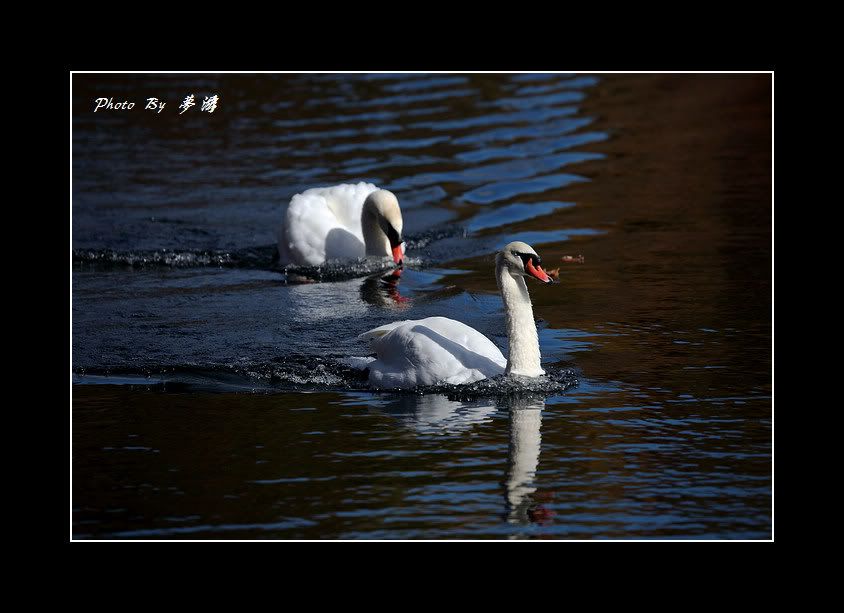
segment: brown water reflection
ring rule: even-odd
[[[733,389],[734,377],[755,389],[771,391],[771,93],[769,76],[741,76],[608,75],[583,104],[585,113],[599,116],[600,127],[609,131],[613,138],[594,147],[608,158],[579,165],[576,170],[593,181],[542,194],[542,200],[560,199],[578,202],[576,207],[516,225],[513,231],[542,230],[552,227],[595,228],[607,232],[597,236],[576,236],[566,243],[539,248],[547,267],[561,266],[560,287],[531,287],[535,311],[553,327],[586,330],[602,335],[593,351],[579,353],[576,362],[590,376],[618,380],[635,380],[639,386],[661,386],[705,396]],[[473,290],[496,292],[487,257],[456,263],[479,274],[461,278],[462,285]],[[585,264],[559,263],[566,254],[585,254]],[[716,367],[730,365],[726,374]]]

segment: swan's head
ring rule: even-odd
[[[499,268],[504,267],[514,276],[527,276],[535,278],[540,281],[547,284],[556,282],[541,268],[541,258],[531,246],[521,241],[514,241],[505,246],[497,255],[496,260],[496,264]]]
[[[368,215],[372,217],[371,222],[375,223],[386,236],[389,242],[393,258],[396,264],[401,265],[403,260],[402,238],[403,220],[398,200],[394,194],[388,190],[378,189],[370,194],[365,201],[363,211],[364,216]]]

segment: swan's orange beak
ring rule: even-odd
[[[403,254],[401,246],[401,242],[399,244],[392,248],[392,253],[394,261],[396,265],[401,266],[403,261]]]
[[[554,280],[546,274],[540,265],[534,266],[532,260],[528,259],[526,263],[526,272],[531,276],[546,284],[550,283],[554,283]]]

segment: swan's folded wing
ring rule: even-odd
[[[319,265],[325,261],[326,236],[334,228],[339,226],[336,218],[329,208],[325,198],[317,194],[296,194],[288,206],[285,223],[285,229],[287,245],[291,258],[296,264],[313,265]]]
[[[279,245],[280,263],[294,263],[302,265],[319,265],[330,259],[338,259],[362,257],[365,252],[361,224],[361,218],[363,203],[367,196],[378,188],[373,184],[361,182],[355,185],[345,184],[329,187],[312,188],[293,196],[284,214],[284,222],[279,231]]]
[[[503,367],[506,366],[506,360],[500,350],[488,337],[462,322],[444,317],[429,317],[419,322],[449,340],[465,348],[470,352],[489,359]]]
[[[328,207],[337,219],[337,223],[363,241],[361,226],[361,216],[364,202],[369,195],[379,188],[371,183],[361,182],[357,184],[343,184],[331,187],[305,191],[303,196],[312,192],[324,198]]]
[[[506,361],[498,348],[482,334],[460,322],[440,317],[434,317],[421,320],[410,320],[390,323],[362,334],[360,338],[370,340],[372,349],[377,353],[377,359],[369,365],[370,371],[369,379],[372,386],[386,388],[402,388],[440,383],[462,384],[502,374],[506,365]]]

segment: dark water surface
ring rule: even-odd
[[[380,538],[646,538],[767,539],[772,537],[771,85],[769,75],[83,75],[73,77],[72,450],[72,533],[74,538]],[[493,275],[493,252],[513,239],[531,243],[562,282],[552,288],[530,283],[544,364],[552,380],[525,386],[505,383],[413,393],[373,392],[341,359],[369,353],[357,334],[397,319],[444,315],[474,326],[506,350],[503,311]],[[385,283],[373,263],[283,271],[272,260],[281,204],[307,187],[368,180],[397,193],[404,215],[409,264],[399,283]],[[135,101],[133,111],[93,111],[95,98]],[[151,95],[168,103],[160,115],[142,108]],[[221,97],[214,114],[199,111],[204,96]],[[180,116],[177,106],[192,92],[198,104]],[[581,254],[583,263],[562,261]]]

